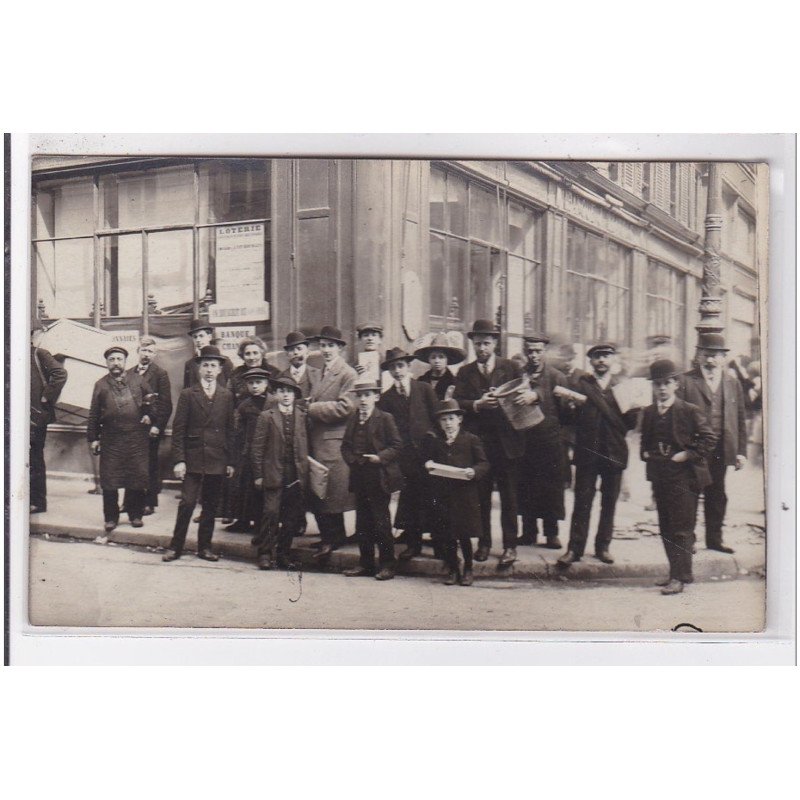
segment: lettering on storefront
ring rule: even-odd
[[[238,304],[234,305],[213,304],[209,306],[209,321],[212,323],[219,323],[245,321],[253,320],[266,321],[270,319],[270,305],[268,301],[245,305]]]
[[[242,307],[242,298],[250,298],[258,303],[264,300],[265,261],[264,257],[265,227],[261,222],[256,224],[227,226],[216,229],[216,302],[220,307],[237,308]]]
[[[141,335],[138,330],[128,329],[130,330],[121,330],[109,332],[111,340],[114,344],[129,345],[133,346],[134,348],[138,347],[138,343]],[[134,351],[128,348],[131,355]]]
[[[215,337],[219,342],[219,347],[222,354],[228,357],[236,364],[242,363],[238,353],[239,344],[242,339],[255,336],[255,325],[241,326],[221,327],[216,327],[214,333]]]
[[[565,210],[571,214],[622,239],[630,240],[634,231],[621,220],[601,207],[580,196],[568,191],[565,195]]]

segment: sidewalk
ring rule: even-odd
[[[658,532],[656,513],[643,510],[649,499],[649,485],[632,463],[628,476],[630,499],[618,502],[614,540],[610,549],[616,564],[606,565],[593,558],[593,540],[598,510],[594,510],[587,554],[564,574],[555,566],[556,559],[564,552],[535,547],[517,547],[518,560],[512,567],[499,570],[496,564],[501,553],[499,514],[496,494],[493,515],[494,546],[489,561],[475,564],[475,578],[554,579],[567,580],[645,579],[665,576],[667,561]],[[758,482],[760,473],[750,468],[737,473],[729,471],[728,483],[729,505],[725,542],[736,550],[733,556],[705,550],[701,511],[696,529],[698,547],[694,562],[695,580],[726,579],[765,571],[765,540],[762,490]],[[50,479],[48,486],[48,512],[31,516],[31,535],[68,536],[91,541],[102,532],[102,502],[100,497],[90,493],[93,483],[76,479]],[[133,529],[125,516],[109,538],[109,544],[128,544],[157,549],[166,547],[170,540],[178,503],[176,490],[168,488],[160,496],[160,505],[155,514],[144,518],[144,528]],[[214,535],[214,549],[224,558],[254,560],[254,551],[250,543],[251,534],[226,533],[218,522]],[[442,565],[426,546],[421,557],[397,564],[397,574],[434,576],[445,573]],[[308,535],[294,541],[295,557],[303,570],[320,571],[314,559],[312,546],[318,539],[314,518],[308,514]],[[348,545],[333,553],[325,569],[335,573],[358,564],[358,548]],[[573,498],[571,490],[566,492],[567,519],[560,524],[561,542],[566,545]],[[192,551],[196,548],[196,526],[192,524],[189,533],[186,549]],[[354,531],[355,515],[353,511],[345,517],[348,532]]]

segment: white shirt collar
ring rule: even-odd
[[[396,387],[398,383],[402,384],[406,397],[410,396],[410,386],[411,378],[408,374],[398,381],[394,381]]]
[[[304,362],[299,368],[293,367],[295,366],[290,365],[290,373],[293,377],[296,376],[302,378],[306,370],[307,364]]]
[[[675,400],[675,395],[668,400],[663,402],[659,401],[656,402],[657,408],[660,413],[666,412],[673,405]]]
[[[294,410],[294,403],[290,406],[286,407],[281,404],[277,405],[279,410],[283,415],[287,415],[293,414]]]
[[[496,363],[496,355],[492,354],[483,365],[479,362],[479,369],[482,373],[490,375],[494,371]]]
[[[607,389],[610,383],[612,376],[609,370],[602,376],[598,375],[594,372],[594,376],[597,383],[603,390]]]

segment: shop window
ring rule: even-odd
[[[142,234],[108,235],[100,240],[103,254],[103,308],[106,316],[141,316],[143,308],[142,260]]]
[[[267,159],[232,159],[200,163],[199,167],[200,201],[199,217],[202,224],[243,220],[265,219],[270,216],[270,174],[271,162]]]
[[[94,234],[94,215],[93,184],[91,178],[81,178],[75,180],[43,182],[37,186],[35,193],[34,238],[38,239],[81,236]]]
[[[678,353],[683,353],[685,348],[686,308],[686,275],[666,265],[654,260],[648,260],[646,283],[647,322],[646,336],[663,335],[670,336]]]
[[[38,242],[34,244],[34,255],[37,280],[36,286],[37,304],[40,300],[44,307],[44,315],[50,319],[64,317],[89,318],[92,313],[94,285],[93,278],[93,239],[87,238],[55,241]]]
[[[491,243],[500,243],[500,227],[498,198],[495,192],[489,191],[475,185],[471,185],[469,194],[470,212],[470,236]]]
[[[193,295],[193,234],[190,229],[173,231],[154,232],[147,235],[148,292],[155,308],[160,313],[178,313],[191,310]]]

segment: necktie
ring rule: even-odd
[[[368,418],[368,413],[364,411],[360,411],[359,414],[359,421],[361,425],[365,424]]]
[[[211,398],[212,396],[212,388],[213,384],[211,383],[205,382],[204,385],[204,390],[207,397]]]
[[[138,365],[137,370],[139,375],[143,375],[146,371],[147,367],[143,365]]]
[[[406,397],[406,392],[403,383],[398,383],[397,386],[397,390],[400,396],[402,397]]]

